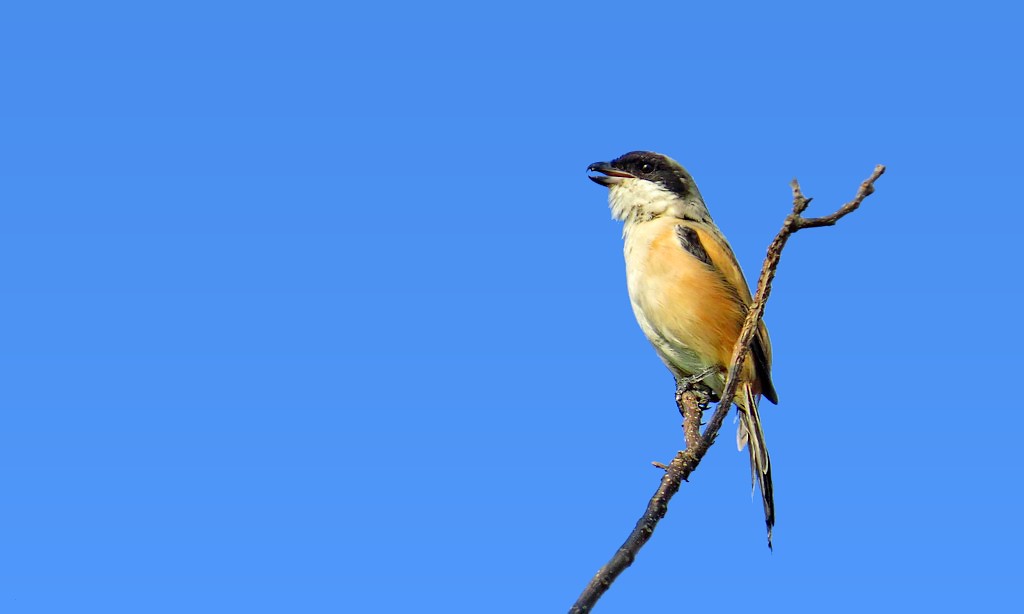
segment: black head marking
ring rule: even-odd
[[[684,168],[673,160],[661,154],[645,151],[632,151],[610,162],[610,166],[629,173],[641,179],[651,181],[682,197],[690,197],[693,193],[693,180]]]

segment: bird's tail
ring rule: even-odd
[[[773,490],[770,460],[758,411],[758,399],[750,384],[744,384],[745,406],[738,406],[740,421],[737,433],[737,446],[740,451],[747,444],[750,456],[752,491],[756,479],[761,491],[768,537],[768,547],[772,549],[772,536],[775,519]]]

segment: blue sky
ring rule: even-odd
[[[774,467],[778,518],[774,554],[765,548],[760,504],[750,498],[746,456],[726,444],[714,447],[638,559],[601,602],[598,611],[905,611],[1008,610],[1019,601],[1022,495],[1019,325],[1022,128],[1020,13],[1006,4],[868,3],[839,7],[813,3],[428,5],[39,3],[6,8],[0,25],[0,460],[0,607],[6,612],[563,612],[630,530],[660,479],[650,461],[668,461],[683,442],[669,376],[633,321],[625,289],[619,226],[610,219],[603,189],[586,180],[585,166],[637,148],[661,151],[687,165],[751,279],[790,205],[789,179],[799,177],[816,213],[833,211],[880,162],[889,169],[864,207],[836,228],[805,231],[787,246],[768,311],[781,404],[762,412]]]

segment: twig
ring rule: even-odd
[[[700,384],[703,393],[701,397],[697,397],[697,388],[687,383],[683,384],[677,381],[676,400],[677,406],[684,420],[683,425],[684,437],[686,444],[686,448],[692,450],[698,448],[701,441],[700,427],[703,413],[708,407],[708,401],[710,397],[710,390]]]
[[[652,534],[657,524],[666,515],[668,502],[679,489],[682,481],[686,481],[691,473],[698,465],[703,454],[699,445],[690,448],[688,443],[688,448],[678,453],[667,468],[658,489],[649,502],[647,508],[626,540],[607,564],[598,571],[571,609],[569,614],[584,614],[589,612],[618,576],[633,563],[636,555]],[[677,388],[677,400],[680,411],[684,416],[684,432],[689,440],[692,433],[696,433],[694,443],[698,444],[701,440],[699,430],[703,407],[695,392],[690,389]]]
[[[871,175],[861,185],[854,199],[844,204],[833,214],[818,218],[805,218],[801,216],[811,201],[802,194],[798,181],[793,179],[791,185],[794,203],[792,212],[787,216],[781,229],[769,246],[759,279],[757,288],[743,327],[734,347],[732,360],[719,405],[704,431],[703,446],[708,447],[712,444],[733,403],[725,401],[734,398],[739,384],[739,373],[749,350],[754,335],[763,316],[767,299],[770,293],[782,251],[790,236],[801,229],[833,225],[844,216],[856,210],[864,199],[874,192],[874,183],[885,171],[884,165],[877,165]]]
[[[791,183],[794,202],[792,211],[786,218],[781,229],[769,246],[753,300],[749,308],[745,322],[735,346],[726,382],[719,404],[701,437],[699,430],[702,412],[707,406],[692,388],[677,385],[676,401],[684,418],[683,427],[687,448],[677,454],[668,467],[656,492],[649,502],[646,510],[627,539],[611,559],[599,570],[570,610],[570,614],[587,614],[618,576],[631,565],[640,549],[649,539],[658,523],[667,513],[668,502],[678,491],[682,482],[688,479],[714,441],[732,405],[739,382],[739,374],[763,314],[783,249],[790,236],[801,229],[833,225],[841,218],[856,210],[864,199],[874,192],[874,183],[885,171],[884,165],[877,165],[870,176],[861,185],[855,197],[830,215],[817,218],[801,217],[812,199],[803,196],[796,178]]]

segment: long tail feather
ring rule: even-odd
[[[740,423],[737,433],[737,439],[738,449],[742,450],[744,446],[748,444],[751,468],[752,492],[756,479],[761,491],[768,537],[768,547],[772,549],[772,534],[775,521],[773,489],[770,460],[758,411],[758,400],[750,385],[744,385],[746,407],[739,407]]]

